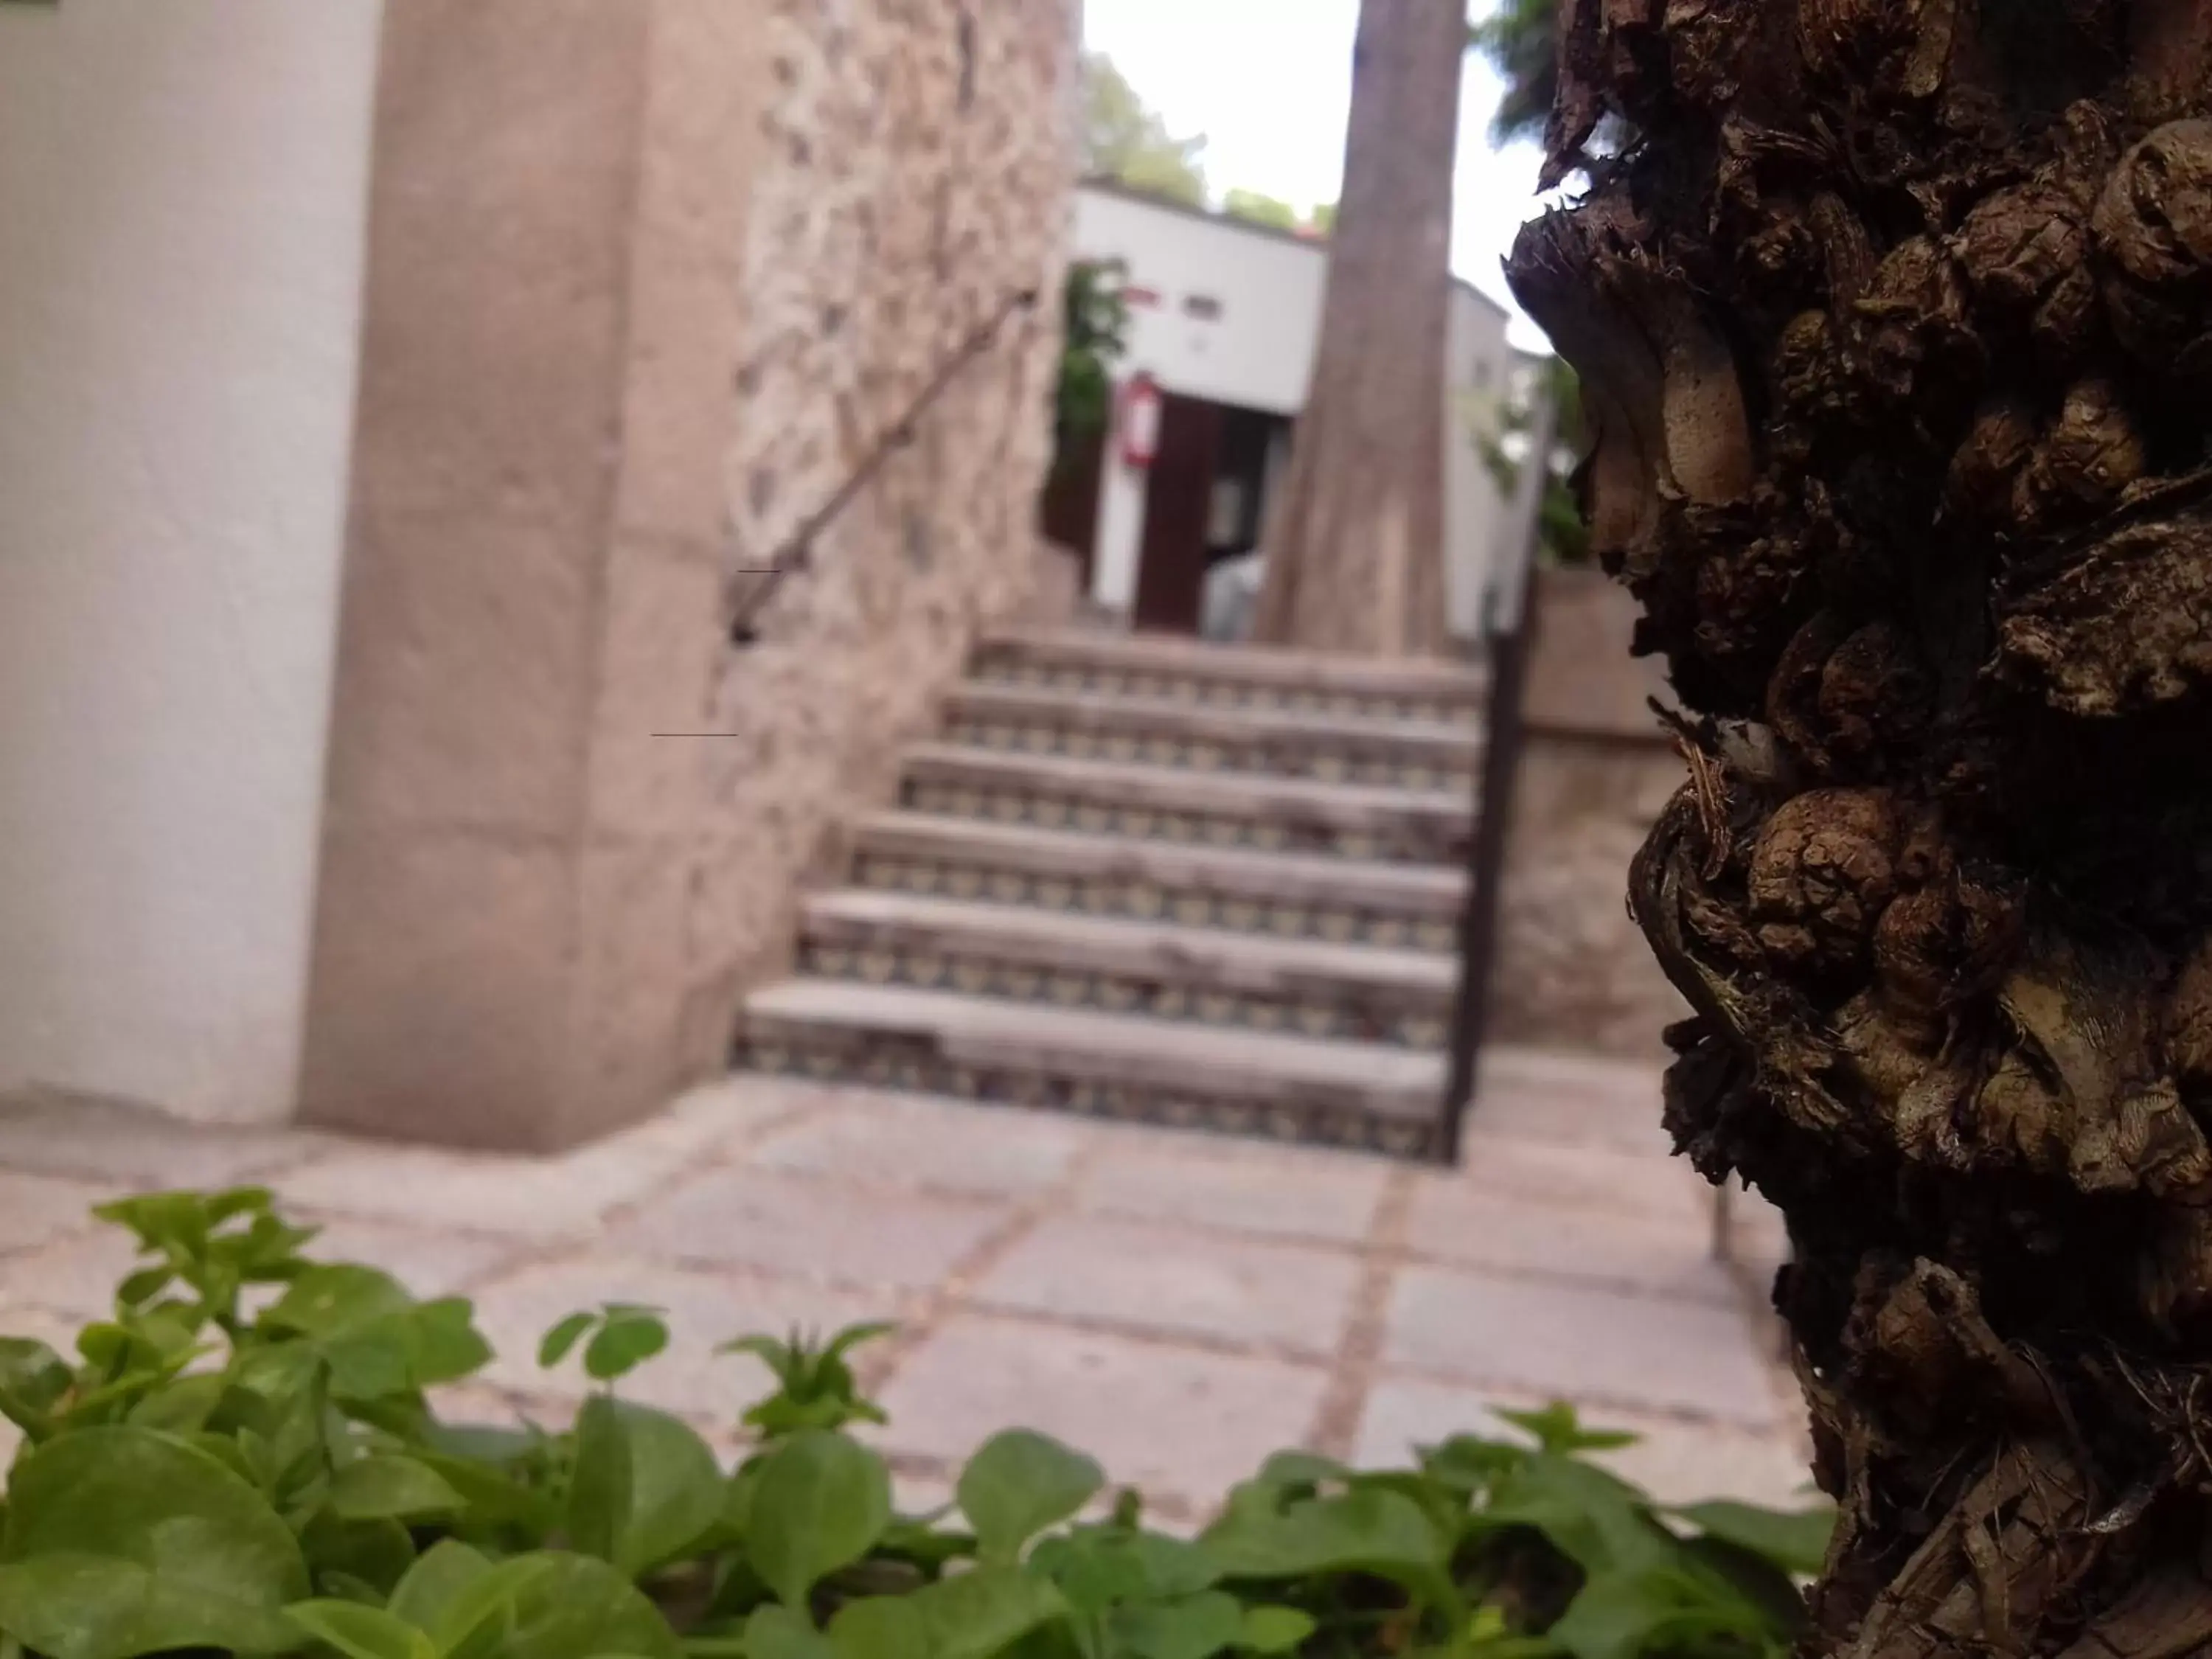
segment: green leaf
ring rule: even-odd
[[[1317,1626],[1311,1616],[1301,1610],[1287,1607],[1261,1605],[1243,1608],[1241,1632],[1236,1645],[1249,1651],[1267,1656],[1279,1655],[1295,1650],[1313,1634]]]
[[[131,1409],[127,1420],[137,1426],[187,1435],[204,1428],[219,1407],[230,1381],[220,1372],[183,1376],[148,1395]]]
[[[787,1607],[803,1610],[814,1583],[862,1557],[881,1535],[891,1515],[889,1474],[879,1457],[840,1433],[808,1429],[780,1443],[758,1468],[747,1519],[747,1543],[754,1567]]]
[[[50,1413],[70,1389],[75,1376],[69,1364],[46,1344],[29,1339],[0,1338],[0,1413],[34,1438],[43,1437],[50,1427]]]
[[[1108,1616],[1108,1632],[1113,1649],[1139,1659],[1206,1659],[1237,1644],[1245,1631],[1243,1607],[1235,1597],[1216,1589],[1170,1602],[1132,1604],[1117,1607]]]
[[[287,1616],[311,1638],[350,1659],[438,1659],[437,1650],[428,1636],[414,1626],[385,1610],[346,1601],[317,1600],[297,1603],[285,1609]]]
[[[607,1656],[635,1656],[635,1659],[682,1659],[682,1647],[663,1615],[628,1579],[606,1563],[575,1554],[544,1551],[502,1562],[460,1592],[444,1626],[433,1633],[447,1659],[475,1659],[489,1632],[499,1659],[604,1659]]]
[[[1049,1582],[1017,1568],[988,1565],[926,1585],[907,1598],[924,1622],[931,1659],[991,1659],[1038,1628],[1068,1615],[1068,1602]]]
[[[634,1577],[684,1554],[714,1529],[722,1513],[726,1483],[711,1449],[690,1427],[668,1414],[601,1396],[587,1401],[580,1417],[575,1469],[569,1497],[569,1534],[577,1547],[607,1560]]]
[[[607,1308],[604,1322],[586,1347],[583,1364],[586,1374],[596,1381],[609,1382],[617,1380],[666,1348],[670,1336],[666,1324],[653,1310],[618,1304]]]
[[[1273,1579],[1353,1570],[1377,1571],[1390,1566],[1430,1571],[1443,1566],[1447,1546],[1420,1507],[1399,1492],[1364,1487],[1337,1497],[1295,1500],[1281,1510],[1263,1512],[1252,1506],[1234,1507],[1199,1538],[1199,1544],[1224,1577]]]
[[[1833,1507],[1826,1505],[1794,1512],[1777,1511],[1734,1501],[1714,1501],[1676,1508],[1671,1511],[1710,1535],[1762,1557],[1790,1573],[1815,1577],[1822,1571],[1837,1519]]]
[[[1182,1540],[1112,1526],[1082,1527],[1039,1541],[1029,1557],[1029,1566],[1051,1578],[1078,1612],[1095,1615],[1120,1602],[1172,1600],[1212,1588],[1220,1573],[1207,1552]]]
[[[1338,1461],[1298,1449],[1273,1453],[1264,1462],[1253,1484],[1272,1489],[1316,1488],[1326,1484],[1347,1482],[1356,1472]]]
[[[746,1659],[834,1659],[839,1650],[800,1613],[781,1604],[770,1604],[756,1609],[746,1622],[743,1640]]]
[[[1501,1477],[1474,1520],[1480,1527],[1526,1526],[1540,1531],[1587,1573],[1638,1573],[1672,1565],[1680,1559],[1680,1542],[1656,1522],[1643,1492],[1597,1468],[1570,1457],[1537,1453]]]
[[[592,1311],[579,1311],[565,1317],[549,1330],[542,1340],[538,1352],[538,1363],[541,1368],[550,1370],[559,1365],[586,1332],[598,1323],[599,1316]]]
[[[1526,1411],[1498,1408],[1493,1413],[1502,1420],[1534,1436],[1540,1451],[1565,1455],[1583,1450],[1612,1449],[1635,1444],[1640,1437],[1630,1432],[1583,1428],[1573,1406],[1558,1401],[1540,1410]]]
[[[983,1559],[1011,1563],[1036,1534],[1078,1513],[1105,1485],[1104,1474],[1096,1462],[1043,1435],[1027,1430],[1008,1430],[992,1437],[973,1455],[959,1478],[957,1492],[959,1506],[975,1531]]]
[[[308,1337],[331,1367],[332,1390],[343,1398],[374,1401],[466,1377],[488,1361],[492,1351],[472,1324],[473,1309],[465,1298],[447,1298],[418,1304],[396,1279],[377,1270],[356,1265],[309,1267],[291,1281],[285,1293],[260,1316],[263,1327]]]
[[[416,1563],[416,1556],[411,1534],[401,1522],[392,1518],[353,1521],[341,1520],[326,1509],[312,1518],[301,1531],[301,1545],[310,1565],[315,1589],[325,1596],[351,1595],[341,1587],[349,1583],[372,1587],[379,1606]]]
[[[392,1592],[388,1609],[393,1615],[416,1628],[433,1632],[447,1630],[463,1595],[492,1572],[492,1563],[479,1552],[457,1540],[446,1539],[417,1559]]]
[[[1686,1574],[1666,1569],[1637,1574],[1600,1574],[1590,1578],[1546,1637],[1578,1659],[1642,1659],[1644,1655],[1677,1650],[1708,1638],[1737,1636],[1759,1648],[1762,1638],[1777,1636],[1750,1606],[1716,1594]]]
[[[118,1286],[115,1300],[118,1307],[134,1310],[149,1302],[173,1282],[177,1275],[173,1267],[164,1264],[147,1267],[127,1275]]]
[[[390,1517],[407,1521],[459,1511],[466,1506],[462,1494],[427,1464],[411,1457],[391,1454],[374,1454],[341,1467],[331,1479],[328,1503],[332,1512],[341,1519],[357,1521]]]
[[[281,1610],[308,1595],[307,1573],[292,1531],[254,1488],[204,1451],[169,1436],[131,1426],[86,1429],[53,1440],[23,1456],[11,1476],[0,1564],[0,1626],[49,1659],[118,1659],[183,1647],[226,1648],[246,1653],[280,1651],[295,1639]]]
[[[828,1638],[839,1659],[931,1659],[927,1622],[908,1598],[885,1596],[855,1600],[842,1607],[829,1626]]]

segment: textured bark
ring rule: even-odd
[[[1390,656],[1440,650],[1446,638],[1443,456],[1450,219],[1459,88],[1466,40],[1465,0],[1364,0],[1359,21],[1342,202],[1332,243],[1328,289],[1312,386],[1266,544],[1267,569],[1254,623],[1258,639]]]
[[[1807,1651],[1865,1659],[1973,1653],[2141,1658],[2212,1651],[2212,7],[2191,0],[1570,0],[1553,178],[1587,167],[1588,191],[1524,231],[1512,262],[1516,289],[1583,374],[1596,443],[1583,477],[1597,547],[1645,607],[1640,645],[1668,659],[1692,774],[1632,867],[1632,910],[1696,1017],[1672,1031],[1668,1122],[1711,1178],[1741,1173],[1788,1212],[1797,1258],[1776,1285],[1811,1412],[1819,1479],[1843,1508]],[[1609,116],[1633,135],[1617,161],[1589,160],[1579,146]]]

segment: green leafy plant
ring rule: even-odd
[[[1130,315],[1121,291],[1127,270],[1119,260],[1078,261],[1070,264],[1062,290],[1064,342],[1056,385],[1054,414],[1056,456],[1066,457],[1078,442],[1095,436],[1107,426],[1111,413],[1114,363],[1124,352]]]
[[[0,1659],[125,1659],[176,1650],[346,1659],[1181,1659],[1429,1653],[1603,1659],[1668,1655],[1779,1659],[1804,1618],[1796,1582],[1819,1567],[1829,1518],[1720,1502],[1668,1510],[1585,1459],[1628,1438],[1587,1428],[1565,1407],[1506,1416],[1510,1437],[1462,1437],[1427,1449],[1414,1469],[1365,1473],[1300,1452],[1273,1457],[1194,1539],[1163,1534],[1090,1457],[1018,1428],[992,1437],[958,1473],[956,1508],[928,1517],[899,1514],[884,1460],[847,1431],[884,1419],[862,1390],[851,1356],[888,1328],[860,1326],[828,1338],[744,1336],[722,1350],[764,1363],[775,1388],[740,1413],[750,1448],[727,1468],[695,1425],[621,1397],[625,1381],[669,1343],[658,1312],[628,1304],[579,1312],[549,1331],[537,1357],[549,1369],[578,1360],[595,1388],[565,1427],[452,1425],[433,1409],[436,1389],[475,1373],[491,1356],[463,1300],[419,1301],[376,1269],[308,1259],[313,1234],[277,1217],[264,1191],[133,1199],[100,1212],[136,1237],[145,1261],[118,1286],[113,1315],[82,1332],[74,1360],[31,1340],[0,1339],[0,1408],[23,1436],[0,1502]]]

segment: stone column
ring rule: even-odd
[[[643,1115],[715,1060],[727,1036],[728,997],[699,1006],[688,975],[693,746],[651,735],[693,730],[707,716],[724,648],[720,553],[725,532],[724,465],[734,434],[744,228],[766,84],[757,0],[389,0],[377,109],[362,380],[301,1103],[307,1121],[380,1134],[501,1147],[556,1148]]]

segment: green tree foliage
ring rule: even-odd
[[[1240,187],[1232,187],[1224,194],[1222,210],[1233,216],[1280,230],[1297,231],[1304,222],[1297,210],[1286,201]]]
[[[1070,266],[1063,291],[1064,343],[1055,392],[1054,465],[1056,469],[1106,426],[1110,416],[1114,362],[1123,352],[1129,315],[1121,294],[1122,270],[1118,262],[1077,261]]]
[[[1539,562],[1550,566],[1577,566],[1589,562],[1589,538],[1571,480],[1584,441],[1579,382],[1572,368],[1558,356],[1543,359],[1531,392],[1540,392],[1558,411],[1554,441],[1547,460],[1550,475],[1540,514]],[[1534,413],[1534,397],[1510,399],[1500,415],[1495,429],[1480,440],[1483,459],[1500,489],[1510,496],[1516,486]]]
[[[1087,176],[1110,178],[1129,186],[1194,206],[1204,206],[1209,195],[1202,162],[1206,141],[1203,134],[1180,137],[1170,133],[1163,118],[1148,106],[1105,54],[1086,51],[1082,58],[1084,166]]]
[[[1492,138],[1498,145],[1542,138],[1557,89],[1558,0],[1496,0],[1494,10],[1471,27],[1471,42],[1504,78],[1506,89],[1492,121]]]
[[[129,1199],[99,1212],[132,1232],[143,1261],[69,1357],[33,1339],[0,1339],[0,1410],[23,1437],[0,1494],[0,1659],[133,1659],[173,1652],[325,1659],[1782,1659],[1807,1616],[1796,1582],[1819,1565],[1832,1512],[1777,1513],[1732,1503],[1666,1508],[1587,1459],[1633,1437],[1585,1430],[1568,1408],[1500,1413],[1509,1432],[1425,1448],[1412,1468],[1370,1474],[1300,1452],[1273,1456],[1194,1538],[1148,1528],[1138,1494],[1121,1491],[1096,1516],[1108,1476],[1093,1460],[1037,1432],[1011,1429],[984,1442],[957,1475],[957,1513],[902,1514],[882,1455],[846,1430],[884,1416],[862,1394],[847,1355],[884,1330],[858,1327],[831,1340],[743,1338],[723,1350],[767,1368],[775,1391],[749,1407],[732,1397],[744,1444],[732,1468],[691,1423],[620,1397],[633,1370],[660,1355],[669,1334],[653,1309],[615,1303],[560,1321],[538,1346],[549,1370],[580,1358],[594,1387],[572,1419],[511,1427],[458,1427],[438,1419],[425,1390],[473,1375],[492,1357],[465,1300],[422,1303],[373,1268],[312,1261],[262,1189]]]

